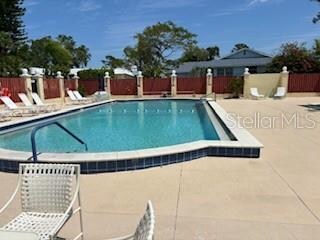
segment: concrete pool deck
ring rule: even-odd
[[[307,97],[305,98],[287,98],[283,100],[218,100],[219,104],[228,112],[253,117],[257,112],[266,117],[279,117],[283,113],[290,116],[294,114],[301,116],[301,125],[307,126],[309,122],[304,118],[307,114],[316,123],[314,128],[296,128],[291,124],[282,128],[276,120],[274,128],[270,129],[255,126],[248,131],[264,145],[260,159],[209,157],[192,161],[138,171],[87,175],[81,176],[81,193],[83,206],[85,235],[86,239],[95,240],[124,235],[133,232],[139,218],[143,212],[148,199],[152,200],[156,215],[156,239],[172,240],[195,239],[217,239],[221,240],[242,239],[320,239],[320,147],[320,111],[310,111],[301,105],[320,101],[319,97]],[[6,202],[15,188],[17,178],[15,174],[0,173],[0,207]],[[71,237],[78,227],[78,219],[74,218],[66,225],[61,233],[61,237]],[[5,224],[16,211],[12,206],[10,210],[0,217],[0,225]]]

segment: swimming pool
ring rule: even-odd
[[[28,118],[0,125],[0,171],[17,172],[20,162],[29,162],[34,160],[31,150],[31,131],[37,126],[55,121],[61,124],[83,140],[88,146],[88,152],[80,144],[60,129],[52,125],[43,128],[37,132],[36,137],[38,154],[37,161],[41,162],[80,163],[82,173],[92,173],[134,170],[182,162],[207,156],[240,157],[259,158],[261,149],[263,145],[244,129],[238,127],[229,119],[228,115],[220,105],[213,101],[197,99],[128,99],[124,100],[111,100],[80,106],[75,106],[55,112]]]
[[[118,102],[107,104],[59,119],[58,122],[74,133],[86,142],[88,147],[88,152],[101,152],[124,151],[159,147],[179,144],[201,140],[220,140],[215,128],[209,118],[204,107],[202,102],[189,100],[150,100],[148,101],[140,101]],[[81,145],[56,126],[52,125],[43,128],[37,132],[36,138],[38,151],[43,152],[83,152],[84,150]],[[27,128],[10,133],[0,135],[0,147],[2,148],[20,151],[31,151],[31,147],[30,136],[32,127]]]

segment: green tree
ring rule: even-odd
[[[320,19],[320,12],[316,13],[318,14],[313,18],[313,23],[317,23]],[[320,0],[312,0],[315,1],[318,3],[320,3]]]
[[[81,45],[78,47],[72,36],[63,35],[59,35],[57,38],[57,41],[61,43],[63,47],[69,51],[72,56],[72,66],[75,67],[80,68],[78,67],[83,67],[87,66],[88,63],[91,58],[91,53],[90,55],[89,50],[86,46],[82,45]]]
[[[232,52],[235,52],[245,48],[249,48],[249,46],[247,44],[243,43],[239,43],[235,44],[232,50]]]
[[[65,48],[61,44],[61,43],[55,40],[48,36],[49,37],[44,37],[40,39],[34,40],[31,43],[29,54],[29,60],[31,65],[34,66],[41,67],[46,69],[46,73],[50,75],[54,74],[58,71],[62,71],[63,73],[67,73],[72,65],[72,56],[70,52]]]
[[[22,7],[23,0],[1,0],[0,3],[0,75],[4,76],[11,75],[19,75],[19,70],[24,64],[26,54],[27,46],[25,43],[26,36],[23,23],[22,18],[26,10]]]
[[[320,60],[320,37],[319,39],[315,39],[314,42],[314,44],[312,50],[313,53],[316,58],[316,59]]]
[[[213,46],[206,48],[206,49],[209,55],[209,59],[207,60],[212,60],[216,58],[216,57],[220,57],[220,50],[218,46]]]
[[[119,67],[124,67],[125,65],[125,61],[123,59],[117,58],[113,56],[109,55],[107,55],[103,61],[102,59],[102,62],[105,68],[108,69],[113,69]]]
[[[0,76],[15,76],[19,75],[20,71],[19,69],[24,66],[27,61],[26,57],[28,49],[28,46],[25,44],[20,43],[20,44],[15,43],[9,33],[5,32],[0,32]]]
[[[268,67],[268,72],[280,72],[283,66],[287,66],[290,71],[297,72],[315,72],[319,71],[319,61],[317,61],[312,52],[307,49],[304,43],[300,44],[297,41],[292,43],[287,43],[282,45],[280,49],[278,54],[274,57],[271,63]]]
[[[209,61],[214,59],[219,56],[219,47],[215,46],[205,48],[201,48],[197,46],[193,45],[184,51],[181,58],[180,57],[180,62],[202,61]]]
[[[86,67],[88,63],[91,58],[91,53],[90,55],[89,50],[85,45],[81,45],[74,50],[73,63],[74,66],[79,68],[80,67]]]
[[[181,58],[180,59],[181,63],[182,62],[206,61],[209,60],[209,54],[207,50],[203,48],[201,48],[197,46],[193,46],[189,48],[183,53]]]
[[[22,7],[23,1],[24,0],[1,0],[0,3],[0,31],[8,33],[12,39],[14,43],[20,42],[26,40],[26,35],[23,24],[22,17],[23,16],[25,12],[25,8]]]
[[[168,22],[158,23],[152,26],[145,28],[143,32],[135,35],[137,42],[133,47],[129,46],[124,49],[125,58],[128,65],[135,65],[143,72],[145,76],[151,76],[156,77],[168,72],[172,68],[177,66],[178,61],[172,59],[175,54],[188,48],[196,43],[195,39],[196,35],[191,33],[184,28],[178,26],[169,20]]]

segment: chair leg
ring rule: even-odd
[[[78,203],[80,208],[79,211],[80,225],[80,229],[82,233],[81,240],[84,240],[83,224],[82,211],[81,203],[80,194],[80,190],[79,188],[78,195]]]

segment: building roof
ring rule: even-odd
[[[209,61],[193,62],[187,62],[181,65],[180,66],[176,71],[178,73],[183,73],[190,72],[195,68],[209,68],[230,67],[243,67],[258,66],[262,66],[266,65],[270,63],[272,59],[270,58],[248,58],[246,59],[225,59]]]
[[[69,75],[77,75],[79,71],[87,70],[89,68],[71,68],[69,72]]]
[[[271,56],[268,55],[264,53],[251,49],[242,49],[240,50],[235,52],[216,60],[207,61],[193,62],[188,62],[181,64],[177,70],[175,71],[178,73],[185,73],[190,72],[195,68],[210,68],[231,67],[241,67],[260,66],[264,66],[270,63],[272,60]],[[233,56],[238,54],[246,50],[254,53],[259,57],[237,58],[232,58]]]
[[[228,59],[244,51],[248,51],[257,54],[255,55],[259,55],[263,58],[264,57],[270,58],[273,57],[263,52],[250,48],[244,48],[239,50],[238,50],[222,57],[219,59]]]
[[[29,70],[30,74],[33,75],[38,75],[36,74],[44,75],[45,73],[45,68],[35,67],[30,67]]]
[[[117,75],[126,75],[134,77],[134,74],[130,71],[124,68],[115,68],[114,70],[114,74]]]

